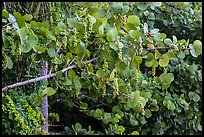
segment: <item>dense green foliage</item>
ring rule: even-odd
[[[8,7],[2,11],[2,38],[3,42],[2,51],[2,86],[4,87],[11,84],[39,77],[41,60],[48,61],[48,70],[53,67],[52,73],[56,73],[56,77],[51,78],[46,82],[36,82],[11,89],[2,94],[2,126],[3,134],[40,134],[42,124],[44,120],[39,109],[42,99],[45,95],[49,95],[49,107],[50,119],[49,123],[62,123],[65,127],[66,134],[85,134],[144,135],[148,134],[155,135],[172,134],[170,135],[193,134],[200,134],[202,130],[201,94],[202,70],[201,58],[202,54],[202,7],[201,3],[189,2],[167,2],[163,3],[159,2],[142,2],[122,3],[118,2],[110,3],[59,3],[43,3],[45,12],[50,12],[49,16],[43,13],[44,19],[40,19],[39,15],[39,11],[34,9],[34,7],[40,8],[39,3],[28,5],[27,6],[30,11],[24,12],[20,9]],[[59,70],[75,64],[77,66],[63,73]],[[44,89],[42,85],[46,85],[49,88]],[[95,59],[87,63],[83,61]]]

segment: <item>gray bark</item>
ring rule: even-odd
[[[46,95],[43,99],[43,103],[40,105],[42,114],[44,115],[46,123],[42,126],[42,134],[44,130],[47,134],[48,130],[48,98]],[[48,66],[46,61],[42,61],[40,64],[41,67],[40,70],[42,76],[46,76],[48,72]],[[44,89],[45,88],[48,86],[43,85]],[[43,81],[47,81],[47,79],[46,79]]]

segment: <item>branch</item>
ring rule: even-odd
[[[52,73],[54,74],[50,74],[36,78],[28,80],[21,82],[6,86],[7,87],[2,88],[2,92],[3,92],[9,89],[9,88],[13,88],[19,86],[20,86],[31,83],[44,80],[49,78],[57,76],[56,75],[56,73]],[[68,66],[68,67],[61,70],[63,74],[65,71],[69,71],[67,70],[75,68],[78,66],[76,65],[71,65],[73,66]],[[93,59],[86,61],[81,62],[85,64],[86,64],[96,60],[99,58],[94,58]]]

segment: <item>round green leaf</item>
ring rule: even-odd
[[[172,76],[165,73],[163,73],[158,77],[160,78],[160,82],[162,86],[162,89],[167,89],[170,85],[173,78],[171,77]]]
[[[169,74],[163,73],[159,76],[161,83],[166,83],[170,84],[173,78],[172,78],[171,74]]]
[[[117,66],[120,70],[125,70],[127,66],[124,62],[120,61]]]
[[[102,24],[101,25],[105,27],[107,23],[107,18],[105,17],[103,18],[100,19],[100,20]]]
[[[125,130],[126,129],[122,126],[118,126],[117,130],[119,133],[123,133]]]
[[[160,36],[159,38],[160,34],[161,33],[155,33],[154,36],[153,36],[155,41],[160,41]]]
[[[159,29],[153,29],[149,31],[151,32],[150,33],[155,35],[156,34],[159,32]]]
[[[176,36],[173,36],[173,43],[176,44],[177,43],[177,39]]]
[[[23,18],[25,21],[29,21],[33,19],[33,16],[30,14],[25,14],[23,17]]]
[[[134,108],[136,106],[132,100],[128,100],[127,102],[127,106],[130,108]]]
[[[129,32],[131,37],[136,38],[138,41],[140,37],[140,32],[137,30],[130,30],[130,32]]]
[[[60,29],[67,30],[67,28],[65,24],[61,21],[61,22],[58,23],[57,27]]]
[[[7,58],[7,65],[8,69],[12,69],[13,65],[13,63],[11,59],[9,58],[11,57],[6,56]]]
[[[162,34],[159,34],[160,39],[165,39],[167,35],[164,33],[160,33]]]
[[[153,53],[149,52],[146,56],[147,56],[147,61],[150,61],[154,59],[154,57]]]
[[[150,13],[148,17],[149,20],[155,20],[155,16],[154,13]]]
[[[57,71],[56,73],[56,77],[59,78],[61,78],[63,75],[62,71]]]
[[[87,103],[81,103],[80,105],[80,109],[87,109],[88,105]]]
[[[142,62],[142,57],[140,56],[135,56],[134,58],[136,62],[136,66],[139,66]]]
[[[99,34],[102,35],[104,34],[104,26],[102,24],[99,28]]]
[[[174,79],[174,74],[172,73],[168,73],[168,74],[171,79],[172,82]]]
[[[166,38],[165,40],[164,38],[164,43],[169,46],[171,43],[172,45],[172,40],[168,38]]]
[[[50,23],[49,25],[48,21],[45,21],[41,23],[41,26],[45,28],[49,28],[50,27]]]
[[[167,106],[168,110],[174,110],[175,108],[175,106],[173,102],[169,101],[168,102]]]
[[[158,65],[158,61],[154,59],[150,61],[146,61],[145,64],[147,67],[157,67]]]
[[[144,106],[146,106],[146,102],[145,98],[140,96],[140,103]]]
[[[26,39],[27,43],[29,43],[29,44],[31,48],[36,46],[38,42],[38,38],[35,34],[31,34],[31,32],[28,36],[28,37],[27,41]]]
[[[141,92],[141,96],[145,98],[151,98],[152,94],[150,92],[142,91]]]
[[[151,111],[148,109],[146,109],[145,112],[145,116],[146,118],[150,118],[152,115]]]
[[[122,10],[122,14],[124,14],[128,13],[129,9],[129,6],[127,5],[125,6],[123,6]]]
[[[32,48],[28,43],[27,41],[25,44],[20,46],[22,52],[24,53],[28,53]]]
[[[104,115],[104,119],[108,121],[111,119],[111,114],[109,113],[105,113]]]
[[[146,117],[141,117],[139,120],[142,125],[146,124],[147,122],[145,118]]]
[[[189,92],[188,95],[188,96],[191,100],[194,96],[194,93],[193,92]]]
[[[20,37],[21,41],[21,45],[25,44],[24,43],[24,39],[25,40],[29,37],[27,36],[29,32],[28,28],[24,27],[22,28],[17,31]]]
[[[193,42],[193,46],[195,51],[197,55],[201,55],[202,53],[202,42],[200,40],[196,40]]]
[[[159,61],[159,65],[162,67],[166,67],[167,66],[169,62],[169,59],[168,55],[164,54]]]
[[[193,57],[197,57],[199,55],[197,55],[195,50],[193,44],[189,44],[190,52]]]
[[[98,70],[97,69],[96,74],[99,75],[101,77],[105,77],[106,75],[105,71],[102,69]]]
[[[64,82],[63,80],[63,85],[67,85],[68,86],[72,84],[72,82],[69,78],[65,78]]]
[[[160,2],[153,2],[153,4],[157,7],[159,7],[163,4]]]
[[[132,72],[130,68],[129,67],[125,67],[127,68],[123,71],[123,75],[126,77],[130,77],[132,74]]]
[[[82,127],[80,123],[76,123],[75,126],[76,131],[77,130],[82,129]]]
[[[159,110],[159,106],[157,104],[151,103],[150,108],[151,111],[158,111]]]
[[[140,4],[140,5],[136,7],[140,10],[146,10],[147,8],[147,4]]]
[[[139,135],[139,132],[138,131],[134,131],[130,134],[133,135]]]
[[[94,113],[94,117],[98,119],[102,119],[101,118],[103,111],[102,113],[101,109],[98,109],[98,107]]]
[[[82,87],[82,86],[79,80],[75,80],[75,83],[74,83],[76,90],[80,90]]]
[[[38,45],[37,45],[33,47],[34,51],[40,53],[44,53],[46,50],[46,48],[42,46]]]
[[[113,42],[112,41],[109,45],[111,49],[115,50],[116,52],[118,49],[117,45]]]
[[[140,25],[140,21],[139,17],[138,17],[135,15],[132,15],[128,16],[127,22],[136,26],[139,26]]]
[[[43,96],[50,96],[56,93],[56,89],[55,91],[52,87],[47,87],[47,88],[43,90],[42,95]]]
[[[88,8],[88,12],[91,16],[92,15],[96,13],[98,13],[98,11],[99,9],[95,7],[91,6],[89,7]]]
[[[48,51],[48,55],[51,57],[55,57],[56,55],[55,49],[53,48],[49,48]]]
[[[107,10],[103,8],[99,10],[98,13],[98,18],[102,18],[106,16],[107,12]]]
[[[174,52],[173,51],[169,51],[165,54],[168,55],[169,59],[173,59],[177,57],[176,56]],[[177,54],[177,56],[178,56],[178,55]]]
[[[121,116],[119,114],[115,114],[115,116],[117,119],[121,119]]]
[[[193,65],[189,65],[187,68],[188,71],[194,74],[195,74],[195,73],[197,69],[197,67],[194,63]]]
[[[198,94],[194,93],[193,100],[194,102],[198,102],[200,100],[200,96]]]
[[[182,51],[180,51],[177,56],[179,58],[184,59],[185,57],[185,53]]]
[[[113,28],[112,28],[108,31],[107,36],[108,37],[106,37],[109,42],[114,41],[117,39],[118,34],[117,30],[116,30]]]
[[[76,74],[74,70],[72,69],[68,71],[68,74],[69,78],[73,79],[74,78],[76,77]]]
[[[134,115],[130,115],[130,122],[132,125],[133,126],[138,125],[138,121],[136,119]]]

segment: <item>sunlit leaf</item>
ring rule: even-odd
[[[25,14],[23,17],[23,18],[25,21],[29,21],[33,19],[33,16],[30,14]]]
[[[135,24],[133,25],[138,26],[140,25],[140,18],[139,20],[138,16],[134,15],[129,15],[131,16],[128,16],[127,22],[131,24]]]
[[[52,87],[47,87],[47,88],[43,90],[42,95],[43,96],[50,96],[56,93],[56,89],[55,91]]]
[[[20,28],[25,27],[25,22],[22,15],[18,12],[14,12],[14,16],[16,19],[18,23],[18,25]]]
[[[9,16],[9,13],[5,10],[3,10],[2,13],[2,17],[6,18],[7,20]]]
[[[169,59],[168,55],[164,54],[159,61],[159,65],[162,67],[166,67],[167,66],[169,62]]]

